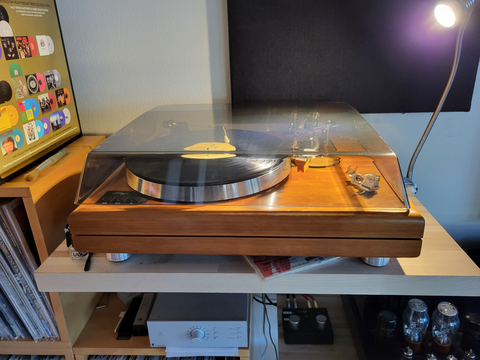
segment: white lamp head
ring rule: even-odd
[[[466,16],[467,10],[475,4],[477,0],[441,0],[436,6],[434,12],[436,20],[443,26],[448,28],[456,26]]]

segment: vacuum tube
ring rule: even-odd
[[[433,351],[442,354],[447,354],[450,350],[453,339],[460,325],[457,308],[452,304],[448,302],[442,302],[438,304],[436,309],[432,316]]]
[[[463,350],[471,350],[476,353],[480,353],[480,313],[469,313],[465,318],[465,328],[463,332],[463,341],[462,346]]]
[[[384,349],[389,348],[392,346],[394,335],[397,319],[396,314],[386,310],[379,313],[377,319],[377,324],[375,334],[375,342],[376,346],[380,349]]]
[[[402,360],[413,360],[413,352],[408,346],[403,349],[403,353]]]
[[[465,351],[464,355],[463,360],[475,360],[476,358],[476,356],[474,352],[470,349],[471,350]]]
[[[419,299],[411,299],[403,313],[403,330],[405,341],[405,346],[407,346],[415,353],[420,352],[422,342],[425,336],[429,322],[428,308],[425,302]]]

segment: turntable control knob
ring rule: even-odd
[[[196,345],[200,345],[201,342],[205,335],[204,331],[203,331],[200,329],[195,329],[190,332],[191,340],[192,344]]]

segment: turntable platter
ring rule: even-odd
[[[136,155],[125,158],[125,162],[127,170],[127,183],[135,190],[145,195],[166,201],[181,202],[208,202],[233,199],[250,195],[266,190],[274,186],[286,178],[290,172],[290,158],[265,158],[250,156],[238,156],[222,158],[202,159],[189,158],[178,155],[158,155]]]

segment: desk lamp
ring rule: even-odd
[[[407,176],[404,180],[407,187],[411,187],[414,195],[418,189],[416,184],[412,181],[413,175],[413,169],[417,158],[436,120],[443,106],[445,100],[448,94],[456,73],[460,56],[463,38],[466,26],[476,4],[478,0],[445,0],[438,3],[435,8],[434,13],[437,20],[442,26],[451,28],[460,25],[457,37],[454,60],[448,81],[438,105],[429,122],[411,158],[407,172]]]

